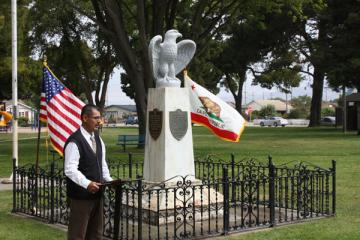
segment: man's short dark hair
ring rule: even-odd
[[[85,115],[89,115],[91,114],[93,109],[97,110],[98,112],[99,110],[99,109],[96,105],[92,104],[86,104],[82,109],[81,114],[81,118]]]

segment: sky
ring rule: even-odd
[[[111,80],[109,81],[106,101],[106,105],[131,105],[136,103],[128,97],[121,91],[120,78],[120,70],[116,69],[112,75]],[[252,81],[248,79],[245,83],[243,90],[243,104],[249,103],[254,100],[275,98],[276,97],[280,97],[286,100],[286,94],[279,92],[278,88],[273,88],[269,90],[256,86],[251,85]],[[292,89],[292,94],[288,94],[287,96],[289,100],[292,98],[304,95],[310,96],[312,95],[311,80],[305,80],[301,82],[299,87]],[[328,101],[339,97],[339,93],[333,91],[325,86],[323,94],[323,100]],[[231,93],[224,88],[221,88],[219,94],[222,99],[227,102],[233,99]],[[192,76],[192,80],[196,81],[196,77]]]

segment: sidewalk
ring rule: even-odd
[[[38,129],[37,128],[25,127],[18,127],[18,133],[37,133],[38,131]],[[46,127],[42,127],[41,130],[41,132],[46,132],[47,130],[47,128]],[[6,134],[12,134],[12,128],[10,131],[9,129],[7,133],[3,132],[1,133]]]
[[[0,178],[0,191],[8,190],[12,190],[13,186],[13,184],[11,183],[3,183],[4,180],[5,182],[9,180],[8,178]]]

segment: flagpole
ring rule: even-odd
[[[36,173],[38,173],[39,163],[39,156],[40,144],[41,130],[40,113],[41,108],[41,104],[39,106],[39,113],[38,124],[38,128],[37,145],[37,150],[35,166]],[[46,55],[44,55],[43,66],[44,68],[47,67],[47,59]],[[42,82],[41,87],[43,83],[43,79]],[[40,102],[41,103],[41,99]],[[44,80],[44,77],[43,78]]]
[[[13,111],[12,110],[13,117],[12,125],[13,131],[13,159],[15,159],[15,165],[17,168],[18,164],[18,109],[18,99],[17,76],[17,1],[15,0],[11,0],[11,10],[12,32],[12,89]],[[13,180],[13,173],[10,178],[10,181]]]

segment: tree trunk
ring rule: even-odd
[[[309,127],[315,127],[320,125],[321,114],[322,94],[323,94],[324,78],[325,74],[323,66],[324,57],[324,53],[328,47],[327,42],[327,37],[325,29],[324,21],[319,20],[318,25],[318,29],[319,33],[318,38],[313,44],[313,46],[311,49],[311,62],[314,68],[313,83],[312,99],[311,103]]]
[[[323,92],[324,78],[324,74],[323,70],[319,67],[314,65],[314,73],[313,82],[312,97],[310,113],[310,118],[309,127],[313,127],[318,126],[320,125],[321,113],[322,96]]]
[[[243,85],[245,81],[242,79],[239,80],[238,94],[235,97],[234,95],[235,101],[235,107],[237,111],[241,114],[242,108],[242,95]]]
[[[237,75],[238,82],[235,84],[233,83],[230,75],[228,73],[226,76],[226,80],[229,88],[234,98],[235,102],[235,107],[237,111],[241,114],[242,108],[242,95],[243,85],[246,80],[246,72],[247,70],[246,65],[245,67],[241,67]]]
[[[146,132],[146,120],[147,100],[147,94],[145,91],[143,76],[139,74],[136,74],[136,76],[134,76],[136,82],[141,84],[134,85],[135,87],[135,101],[137,110],[139,129],[138,128],[139,135],[144,135]]]

